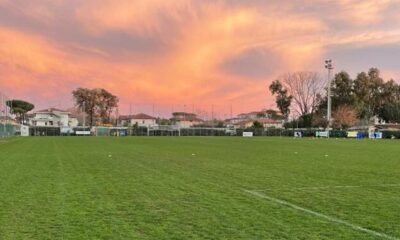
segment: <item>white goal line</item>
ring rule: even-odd
[[[242,190],[245,192],[252,195],[262,199],[265,199],[278,204],[306,213],[324,219],[328,220],[328,221],[344,225],[358,231],[362,232],[367,233],[374,236],[391,240],[400,240],[399,238],[382,233],[369,229],[360,226],[349,222],[317,212],[297,205],[284,200],[268,196],[268,195],[254,191],[246,190]]]
[[[392,187],[397,188],[395,187],[400,187],[400,184],[379,184],[377,185],[343,185],[329,186],[325,186],[305,187],[296,187],[280,188],[276,188],[256,189],[251,191],[255,191],[260,192],[264,191],[279,190],[279,191],[286,190],[311,190],[328,189],[332,189],[339,188],[337,189],[344,188],[359,188],[378,187]]]

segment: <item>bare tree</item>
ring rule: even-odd
[[[313,114],[315,112],[318,102],[318,98],[321,94],[325,86],[325,81],[320,77],[318,73],[314,72],[295,72],[289,73],[280,76],[279,81],[283,83],[285,87],[289,92],[290,96],[292,96],[294,105],[292,109],[301,115],[309,114]]]
[[[357,121],[357,112],[352,106],[348,106],[344,105],[343,106],[339,106],[333,114],[334,121],[333,124],[335,128],[346,129],[354,125]]]
[[[111,114],[114,109],[118,107],[118,103],[119,99],[115,96],[106,90],[102,89],[96,89],[78,88],[72,92],[73,96],[76,106],[84,111],[88,114],[89,120],[89,125],[93,127],[95,118],[99,116],[101,119],[102,123],[107,123],[111,122],[110,117],[111,119]]]

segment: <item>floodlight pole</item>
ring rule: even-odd
[[[328,139],[330,134],[329,134],[331,123],[331,104],[332,106],[331,97],[331,86],[332,84],[331,73],[334,68],[333,63],[331,59],[327,59],[329,60],[325,60],[325,67],[328,71],[328,79],[327,98],[327,112],[328,130]]]
[[[86,112],[85,106],[86,102],[84,101],[82,108],[83,106],[83,127],[85,130],[86,126],[86,114],[85,110]]]
[[[6,123],[4,120],[3,125],[3,137],[5,137],[6,131]],[[2,93],[0,93],[1,95],[1,104],[0,106],[4,104],[5,104],[4,99],[4,97]],[[2,111],[5,113],[6,110],[3,109],[3,110],[0,109],[0,111]],[[6,114],[2,114],[3,116]],[[5,120],[7,119],[5,118],[4,118]]]

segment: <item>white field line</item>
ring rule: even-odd
[[[313,190],[326,189],[345,188],[358,188],[377,187],[400,187],[400,184],[381,184],[379,185],[347,185],[329,186],[309,187],[301,187],[281,188],[272,188],[262,189],[252,190],[254,191],[258,191],[258,192],[262,191],[277,190],[281,191],[284,190]]]
[[[320,213],[313,211],[283,200],[275,198],[269,196],[255,191],[245,190],[244,189],[245,192],[257,197],[268,200],[275,203],[301,211],[317,217],[325,219],[335,223],[341,224],[349,227],[355,230],[356,230],[367,233],[371,235],[387,239],[394,240],[400,240],[400,239],[389,235],[372,230],[362,227],[346,221]]]

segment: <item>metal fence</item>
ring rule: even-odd
[[[10,137],[15,135],[15,130],[16,132],[15,125],[11,124],[6,124],[0,123],[0,136],[1,138],[6,137]]]
[[[7,137],[14,136],[16,131],[12,116],[10,107],[8,105],[7,107],[7,102],[11,99],[1,92],[0,93],[0,137]]]

